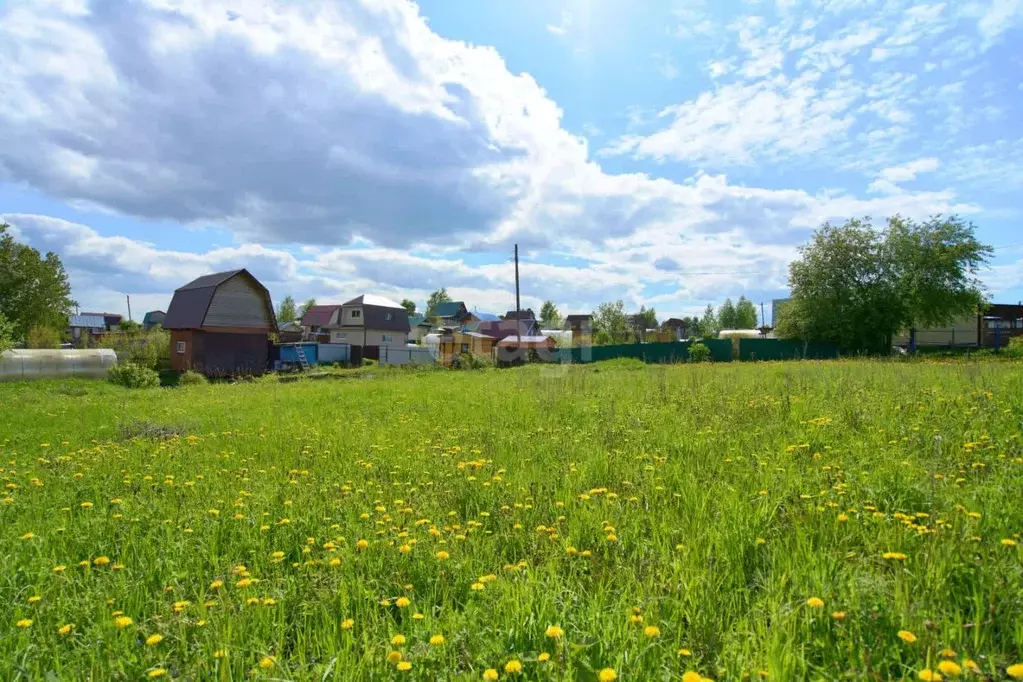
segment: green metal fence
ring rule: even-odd
[[[838,349],[829,344],[819,343],[805,343],[794,340],[768,339],[739,339],[739,359],[743,361],[756,360],[813,359],[829,359],[838,357]]]
[[[580,364],[603,361],[618,358],[633,358],[649,363],[661,364],[688,361],[690,342],[671,342],[667,343],[625,344],[618,345],[581,347],[561,349],[555,352],[554,359],[557,362]],[[732,346],[729,340],[710,339],[699,342],[709,347],[713,361],[727,362],[732,360]]]

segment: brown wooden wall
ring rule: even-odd
[[[212,332],[197,330],[171,330],[171,369],[175,371],[193,370],[211,376],[258,375],[266,371],[269,355],[269,345],[266,333]],[[184,341],[186,345],[185,354],[177,353],[177,341]]]
[[[193,330],[170,330],[170,365],[172,370],[182,372],[190,368],[192,359],[193,345]],[[179,341],[184,341],[186,346],[184,355],[177,352],[177,345]]]

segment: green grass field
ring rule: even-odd
[[[0,647],[0,680],[134,680],[164,676],[185,679],[394,680],[780,680],[1003,679],[1022,674],[1023,623],[1023,364],[960,362],[945,364],[849,362],[647,367],[608,363],[550,376],[535,367],[501,371],[394,374],[282,384],[266,382],[130,391],[97,381],[0,385]]]

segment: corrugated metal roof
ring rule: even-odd
[[[238,269],[236,270],[226,271],[202,276],[175,290],[180,291],[218,286],[244,270],[245,269]]]
[[[478,312],[473,313],[480,321],[487,322],[495,322],[501,320],[500,316],[495,314],[490,313]]]
[[[69,326],[73,328],[106,328],[106,323],[103,314],[80,314],[69,316]]]
[[[177,289],[170,303],[163,325],[164,329],[197,329],[201,327],[210,304],[218,286],[238,275],[244,275],[249,278],[265,293],[272,326],[276,329],[276,323],[268,290],[250,273],[245,268],[202,276]]]
[[[426,320],[425,315],[414,315],[409,317],[410,327],[415,327],[423,324],[427,324]]]
[[[361,305],[374,306],[388,308],[403,308],[400,304],[394,301],[381,296],[370,294],[365,294],[344,303],[343,305]]]
[[[327,325],[333,312],[341,306],[337,305],[317,305],[312,307],[301,317],[301,325],[307,327],[321,327]]]
[[[466,310],[464,302],[459,301],[457,302],[449,302],[438,304],[433,311],[434,315],[438,317],[449,317],[461,314]]]

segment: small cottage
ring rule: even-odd
[[[439,337],[439,352],[438,359],[442,365],[450,367],[460,355],[470,355],[482,357],[490,360],[493,356],[493,349],[498,339],[482,334],[473,332],[452,331]]]
[[[177,371],[193,370],[212,376],[260,374],[266,370],[269,357],[269,334],[278,331],[269,291],[244,268],[200,277],[175,291],[162,326],[171,332],[171,368]]]

